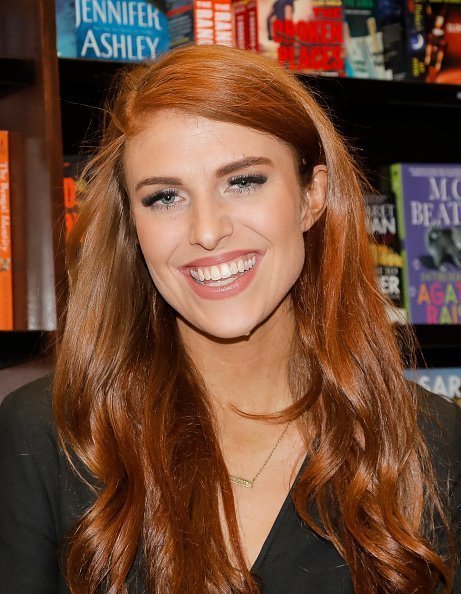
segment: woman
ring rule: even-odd
[[[0,427],[3,459],[1,550],[9,569],[2,578],[8,592],[42,592],[269,593],[409,593],[455,592],[453,547],[455,506],[459,506],[460,439],[455,435],[460,409],[430,394],[419,394],[403,380],[399,353],[386,317],[387,304],[377,289],[368,249],[360,178],[345,146],[312,96],[288,73],[263,57],[223,47],[181,47],[153,64],[138,65],[123,75],[109,114],[100,150],[88,168],[78,224],[69,244],[70,296],[53,385],[53,422],[47,379],[17,392],[3,403]],[[446,426],[444,446],[435,416]]]

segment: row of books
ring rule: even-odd
[[[58,56],[66,58],[125,61],[139,61],[155,58],[164,51],[185,43],[195,43],[234,45],[273,57],[289,68],[301,73],[319,73],[332,76],[384,79],[422,79],[430,82],[461,83],[461,0],[162,0],[154,4],[151,0],[56,0]]]
[[[365,197],[369,216],[370,234],[374,239],[371,245],[381,289],[405,315],[406,320],[414,324],[461,324],[461,165],[445,164],[405,164],[399,163],[382,170],[381,179],[381,193]]]

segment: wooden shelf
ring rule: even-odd
[[[0,97],[13,93],[27,86],[34,84],[35,78],[35,66],[33,60],[13,58],[8,58],[2,57],[0,60]]]

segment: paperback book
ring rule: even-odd
[[[258,43],[260,52],[275,59],[288,68],[303,73],[323,74],[333,76],[341,76],[345,74],[345,63],[343,29],[343,8],[341,0],[275,0],[261,0],[258,4]]]
[[[370,240],[370,247],[373,257],[377,277],[382,293],[389,298],[398,310],[397,314],[400,320],[405,320],[406,316],[403,306],[402,283],[402,257],[400,251],[400,241],[398,232],[396,207],[394,198],[391,193],[366,195],[365,199],[368,218]]]
[[[0,130],[0,331],[13,330],[13,291],[11,229],[10,182],[9,139],[9,131]]]
[[[424,16],[426,25],[425,54],[424,61],[426,82],[461,84],[461,0],[440,1],[434,0],[425,1],[425,12]]]
[[[424,80],[426,73],[425,57],[426,51],[426,29],[425,6],[425,0],[404,0],[406,44],[407,79],[420,79]]]
[[[161,12],[154,3],[148,0],[56,0],[56,20],[58,57],[65,58],[137,62],[148,59],[154,59],[161,53],[169,49],[168,25],[166,15]]]
[[[167,13],[171,49],[186,43],[206,44],[235,45],[233,7],[231,0],[218,1],[214,0],[166,0]],[[241,7],[237,6],[237,10],[241,11]],[[245,34],[243,31],[243,39]]]
[[[64,156],[63,198],[64,202],[66,240],[67,240],[78,218],[78,209],[77,194],[82,188],[84,183],[81,177],[84,161],[81,156],[73,155]]]
[[[461,324],[461,165],[417,164],[400,164],[391,165],[392,188],[395,194],[397,203],[399,230],[402,242],[402,254],[404,258],[404,301],[412,323],[417,324]]]
[[[404,22],[403,6],[401,0],[344,0],[344,32],[346,55],[346,70],[347,76],[357,78],[386,79],[386,80],[406,78],[406,72]]]

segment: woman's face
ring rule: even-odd
[[[300,188],[295,160],[291,149],[277,138],[239,125],[218,122],[169,110],[151,116],[142,132],[127,142],[125,154],[125,177],[140,246],[155,286],[165,299],[192,327],[217,338],[236,338],[247,335],[257,326],[266,320],[284,300],[300,274],[305,256],[303,234],[321,214],[326,188],[326,174],[323,167],[315,168],[313,185],[307,189]]]

